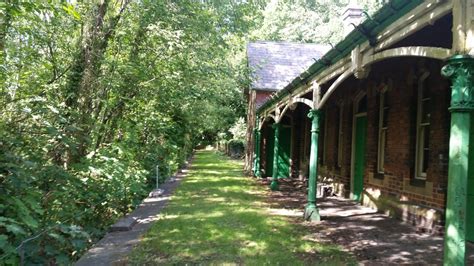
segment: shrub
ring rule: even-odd
[[[245,150],[245,142],[242,140],[232,139],[227,142],[227,149],[226,154],[233,158],[241,158],[244,156]]]

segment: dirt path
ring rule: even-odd
[[[311,233],[310,237],[316,240],[340,245],[355,255],[360,262],[365,265],[395,265],[400,264],[423,265],[441,265],[443,257],[443,237],[426,234],[417,232],[415,227],[409,225],[368,208],[361,206],[350,200],[333,197],[318,200],[318,206],[323,220],[317,224],[305,223],[302,218],[304,206],[306,202],[306,186],[300,181],[281,181],[280,191],[269,193],[269,202],[275,208],[282,208],[287,210],[286,212],[292,214],[292,222],[304,225]],[[474,248],[469,244],[467,265],[474,265]],[[268,181],[258,181],[263,186],[268,186]]]

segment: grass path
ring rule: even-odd
[[[306,232],[300,225],[294,224],[286,217],[272,214],[269,205],[265,203],[268,191],[253,180],[242,175],[242,163],[224,158],[211,151],[198,151],[190,172],[177,190],[158,220],[134,250],[129,258],[130,264],[207,264],[286,265],[329,264],[336,265],[356,264],[352,256],[334,245],[315,242],[305,238]]]

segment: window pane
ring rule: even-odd
[[[422,173],[426,173],[428,168],[429,162],[429,150],[424,150],[423,160],[423,164]]]
[[[387,126],[387,121],[389,110],[388,106],[387,108],[386,106],[383,111],[384,114],[383,115],[382,127],[386,128]]]
[[[424,83],[423,81],[422,97],[425,98],[430,98],[430,96],[431,96],[429,87],[427,83],[427,79],[425,79]]]
[[[385,92],[384,93],[384,102],[383,106],[386,107],[388,107],[389,106],[388,101],[389,100],[388,95],[388,91],[387,91]]]
[[[428,168],[429,162],[429,135],[430,127],[428,126],[424,126],[422,131],[423,133],[423,157],[422,168],[422,172],[425,173]]]
[[[379,139],[378,161],[378,170],[379,172],[383,172],[384,170],[385,152],[386,133],[386,130],[382,129],[380,132]]]
[[[422,107],[421,105],[422,111],[422,118],[421,123],[430,123],[431,110],[430,105],[430,99],[425,99],[423,100],[422,101]]]
[[[387,137],[386,136],[387,132],[388,131],[384,130],[384,144],[383,146],[384,150],[382,158],[385,165],[385,162],[387,158],[387,153],[385,152],[386,148],[386,141]],[[383,167],[384,169],[384,164]]]
[[[359,102],[358,104],[357,113],[362,113],[367,111],[367,96],[365,95]]]
[[[338,161],[339,155],[339,137],[336,137],[335,139],[336,143],[335,144],[336,150],[335,154],[336,160],[336,166],[339,166],[339,159]],[[336,126],[336,130],[335,134],[337,134],[338,136],[340,129],[340,122],[339,124],[340,118],[340,111],[336,112],[336,119],[333,121],[337,121]]]

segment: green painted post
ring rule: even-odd
[[[272,126],[274,130],[274,151],[273,166],[272,181],[270,185],[271,190],[276,191],[274,190],[279,190],[278,177],[278,157],[279,149],[278,151],[279,145],[279,134],[281,125],[278,123],[276,123]]]
[[[256,147],[256,151],[255,168],[255,172],[254,172],[256,177],[261,177],[260,164],[260,149],[261,137],[261,133],[259,129],[257,129],[256,136],[256,144],[255,142]]]
[[[308,116],[311,120],[311,140],[310,161],[309,170],[308,193],[308,202],[305,209],[305,215],[304,213],[305,220],[312,221],[320,221],[320,217],[318,209],[316,205],[316,193],[318,170],[318,158],[317,160],[318,152],[319,124],[320,116],[320,111],[314,109],[309,112]]]
[[[472,156],[474,143],[470,146],[470,141],[474,134],[473,128],[474,92],[474,60],[471,56],[458,55],[449,59],[442,70],[442,74],[451,79],[452,83],[450,112],[451,110],[451,123],[449,149],[449,160],[448,183],[446,214],[444,249],[444,265],[465,265],[465,260],[467,200],[468,177],[473,174],[473,160]]]
[[[254,132],[254,145],[255,155],[253,168],[253,172],[255,177],[261,177],[260,166],[260,143],[261,133],[259,129],[259,117],[257,117]]]
[[[256,126],[253,131],[254,148],[253,155],[254,159],[253,157],[252,169],[252,173],[256,176],[256,169],[257,151],[257,129],[258,131],[257,126]]]

